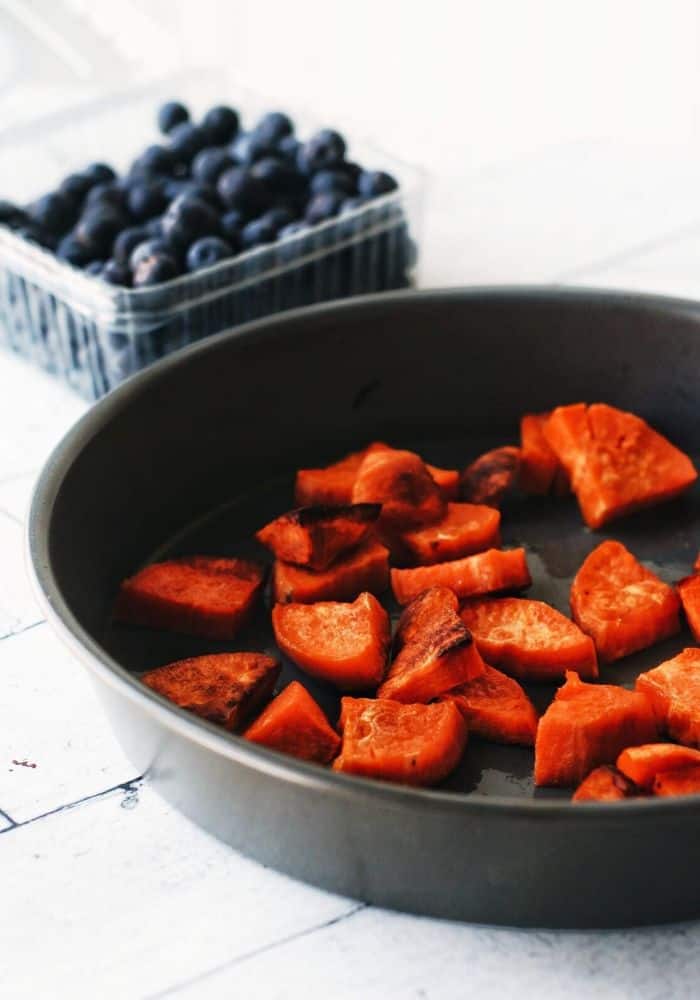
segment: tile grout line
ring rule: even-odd
[[[144,1000],[162,1000],[166,997],[177,995],[180,991],[203,981],[223,971],[234,967],[258,956],[337,924],[343,922],[369,907],[369,903],[356,903],[348,910],[335,917],[312,926],[251,950],[191,978],[153,994],[149,994]]]
[[[12,820],[7,814],[3,813],[13,825],[0,831],[0,836],[65,811],[69,811],[85,803],[105,797],[119,790],[127,792],[136,790],[144,779],[146,775],[139,775],[133,778],[101,791],[83,797],[79,799],[54,808],[25,820],[17,821]]]
[[[15,636],[21,635],[29,631],[42,625],[47,624],[47,620],[42,618],[23,626],[16,630],[11,631],[3,635],[0,635],[0,642],[10,639]]]
[[[1,830],[0,833],[4,833],[11,829],[15,828],[18,824],[8,813],[1,809],[0,810],[0,818],[6,820],[9,825]]]

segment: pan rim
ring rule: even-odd
[[[245,324],[188,346],[138,372],[97,402],[70,428],[48,457],[34,488],[25,533],[26,560],[35,594],[46,619],[69,649],[98,677],[173,733],[249,769],[338,798],[377,801],[400,808],[421,808],[480,815],[505,814],[515,818],[618,823],[629,817],[672,817],[699,810],[700,797],[642,798],[619,802],[574,804],[569,800],[508,797],[410,787],[335,772],[255,745],[183,710],[144,686],[97,643],[74,616],[53,573],[48,546],[53,507],[59,490],[76,457],[111,419],[169,371],[189,363],[190,359],[216,349],[223,340],[250,342],[260,337],[283,335],[284,328],[306,318],[329,315],[371,307],[391,308],[393,304],[444,301],[523,301],[543,303],[641,307],[653,311],[697,317],[700,326],[700,303],[680,298],[606,289],[536,285],[492,285],[457,288],[403,291],[368,295],[292,310]]]

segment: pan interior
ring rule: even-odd
[[[586,555],[605,538],[617,538],[661,578],[672,584],[687,575],[698,550],[697,526],[700,520],[700,486],[680,499],[614,522],[604,531],[593,533],[584,526],[574,498],[516,497],[506,503],[502,512],[503,547],[525,546],[534,582],[526,596],[546,601],[568,616],[568,592],[574,575]],[[153,552],[143,554],[143,562],[188,554],[239,555],[270,563],[270,555],[253,539],[254,532],[269,520],[294,506],[292,477],[282,477],[254,485],[248,492],[221,498],[221,506],[181,530]],[[219,642],[105,623],[100,642],[119,663],[135,673],[184,657],[226,650],[260,650],[279,656],[270,622],[269,595],[248,627],[232,642]],[[443,784],[444,789],[480,796],[505,796],[520,799],[569,798],[569,790],[535,789],[532,782],[533,754],[531,749],[472,741],[458,770]],[[392,440],[394,446],[414,448],[433,464],[461,468],[487,448],[517,440],[519,430],[514,425],[509,436],[420,441]],[[686,627],[679,635],[612,665],[601,667],[601,682],[632,686],[637,675],[694,643]],[[282,656],[283,667],[280,686],[298,678],[335,722],[339,713],[339,696],[333,688],[309,677]],[[554,685],[533,683],[525,688],[540,712],[544,710],[554,694]],[[396,621],[400,610],[388,594],[381,599]],[[313,454],[304,464],[316,465]]]

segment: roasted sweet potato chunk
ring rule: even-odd
[[[654,781],[653,795],[663,797],[671,797],[695,794],[700,794],[700,765],[684,768],[679,770],[664,772],[657,775]]]
[[[309,761],[326,764],[335,757],[340,747],[340,738],[331,726],[321,708],[299,682],[293,680],[263,711],[243,734],[245,738],[260,745]]]
[[[578,787],[572,798],[574,802],[595,801],[616,801],[637,796],[641,793],[636,785],[613,765],[602,765],[591,772]]]
[[[391,569],[391,583],[396,600],[403,606],[431,587],[449,587],[461,599],[480,595],[524,589],[532,583],[523,548],[508,550],[493,549],[460,559],[432,565],[406,569]]]
[[[237,731],[270,697],[280,672],[280,663],[265,654],[250,652],[236,652],[205,655],[181,660],[149,671],[141,676],[142,683],[181,707],[230,731]]]
[[[475,599],[467,602],[461,612],[462,620],[470,630],[484,659],[515,677],[527,681],[549,681],[563,679],[567,670],[575,671],[585,678],[595,678],[598,674],[596,651],[592,640],[571,621],[555,609],[540,601],[508,597],[492,599]]]
[[[234,637],[248,619],[263,583],[263,569],[255,563],[242,559],[193,556],[148,565],[121,584],[113,615],[118,622],[167,630],[214,639],[229,639]]]
[[[570,598],[573,617],[582,630],[593,638],[601,661],[611,662],[647,647],[679,631],[679,599],[674,590],[638,562],[620,542],[609,540],[602,543],[589,554],[576,575],[572,584]]]
[[[337,462],[324,468],[301,469],[297,472],[295,486],[295,501],[300,506],[339,506],[352,504],[352,490],[360,467],[366,455],[374,450],[382,450],[390,447],[380,442],[374,442],[363,450],[349,454]]]
[[[403,704],[392,701],[344,697],[341,703],[340,727],[342,734],[342,751],[333,764],[334,770],[372,778],[419,786],[433,785],[447,777],[458,764],[467,743],[467,727],[459,711],[452,703],[418,704]]]
[[[689,627],[696,641],[700,643],[700,574],[696,574],[686,578],[679,583],[677,589]]]
[[[353,503],[380,503],[382,507],[379,524],[386,529],[400,531],[435,522],[444,516],[446,505],[443,495],[421,458],[413,452],[389,449],[371,451],[366,455],[357,474],[352,494]]]
[[[484,453],[471,463],[462,473],[460,481],[460,496],[462,500],[475,504],[485,504],[499,508],[505,496],[514,490],[518,483],[520,460],[520,450],[513,446],[503,446]]]
[[[453,701],[464,717],[470,734],[491,742],[529,746],[534,745],[538,721],[536,710],[524,691],[517,681],[485,663],[484,673],[446,693],[440,700]]]
[[[647,696],[654,710],[659,729],[673,739],[689,746],[700,747],[700,648],[686,648],[679,654],[651,670],[639,675],[635,685],[636,690]]]
[[[460,475],[457,469],[443,469],[426,463],[426,466],[431,476],[440,489],[445,500],[449,501],[457,499],[459,488]]]
[[[545,427],[545,434],[550,445],[568,472],[585,521],[590,528],[597,529],[617,517],[676,497],[695,482],[697,473],[690,459],[638,416],[601,403],[589,405],[577,404],[554,409]]]
[[[491,506],[462,503],[448,503],[446,515],[438,523],[400,534],[400,546],[412,564],[427,565],[456,559],[491,548],[497,548],[500,544],[500,512]]]
[[[613,685],[589,684],[582,681],[577,673],[567,672],[565,684],[557,691],[554,700],[539,721],[535,746],[535,782],[537,786],[550,785],[557,786],[578,785],[589,772],[601,764],[614,763],[623,748],[646,743],[655,738],[657,731],[652,707],[643,695]],[[618,767],[635,780],[621,765],[618,760]]]
[[[398,654],[391,665],[386,679],[377,692],[377,697],[407,703],[419,703],[428,701],[484,672],[485,667],[469,632],[459,618],[454,594],[446,588],[435,588],[424,593],[406,608],[399,623],[397,635]]]
[[[390,624],[388,614],[372,594],[363,592],[353,603],[319,602],[312,604],[277,604],[272,610],[272,622],[278,647],[297,665],[311,675],[330,682],[343,691],[365,690],[376,687],[384,677],[390,641]]]
[[[700,750],[672,744],[647,742],[643,745],[631,745],[621,752],[617,760],[618,769],[645,791],[651,791],[657,777],[665,773],[700,766]]]
[[[519,482],[520,487],[526,494],[545,495],[553,491],[561,493],[561,485],[557,484],[556,491],[555,486],[558,475],[563,468],[545,437],[543,428],[550,415],[546,414],[526,414],[521,418],[520,427],[521,436]]]
[[[299,508],[282,515],[271,522],[257,532],[256,539],[271,550],[278,559],[315,570],[325,570],[337,558],[356,548],[369,536],[382,508],[379,504],[358,504],[339,507],[320,506]]]
[[[388,550],[372,538],[345,557],[338,559],[325,571],[315,571],[276,560],[273,567],[273,595],[276,602],[311,603],[324,600],[351,601],[364,591],[377,594],[387,589],[389,579]]]

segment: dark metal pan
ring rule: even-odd
[[[73,429],[49,460],[34,497],[29,532],[32,563],[46,613],[61,635],[90,668],[115,731],[138,768],[149,770],[156,788],[188,816],[246,854],[304,880],[372,902],[413,912],[510,925],[601,927],[667,921],[700,915],[700,799],[652,800],[573,807],[564,794],[532,790],[532,754],[525,749],[472,744],[460,769],[441,790],[414,790],[343,776],[246,744],[168,704],[139,684],[135,671],[221,645],[151,632],[109,627],[109,611],[120,579],[155,554],[202,551],[251,553],[251,531],[290,506],[293,469],[326,462],[375,437],[418,448],[435,464],[464,465],[486,445],[516,440],[519,415],[565,402],[602,400],[637,411],[696,457],[700,452],[700,313],[694,304],[658,298],[538,289],[399,293],[289,313],[206,341],[157,364],[105,398]],[[585,530],[573,500],[532,500],[513,503],[505,513],[505,542],[527,544],[535,578],[532,594],[567,610],[568,582],[583,558],[602,537],[617,537],[670,581],[687,572],[700,542],[700,490],[685,498],[624,520],[597,536]],[[686,634],[604,670],[603,679],[629,683],[638,672],[690,643]],[[273,648],[267,617],[263,612],[235,648]],[[329,713],[337,712],[337,698],[328,688],[308,683]],[[540,688],[534,695],[545,704],[552,689]],[[285,664],[283,680],[296,675],[293,665]]]

